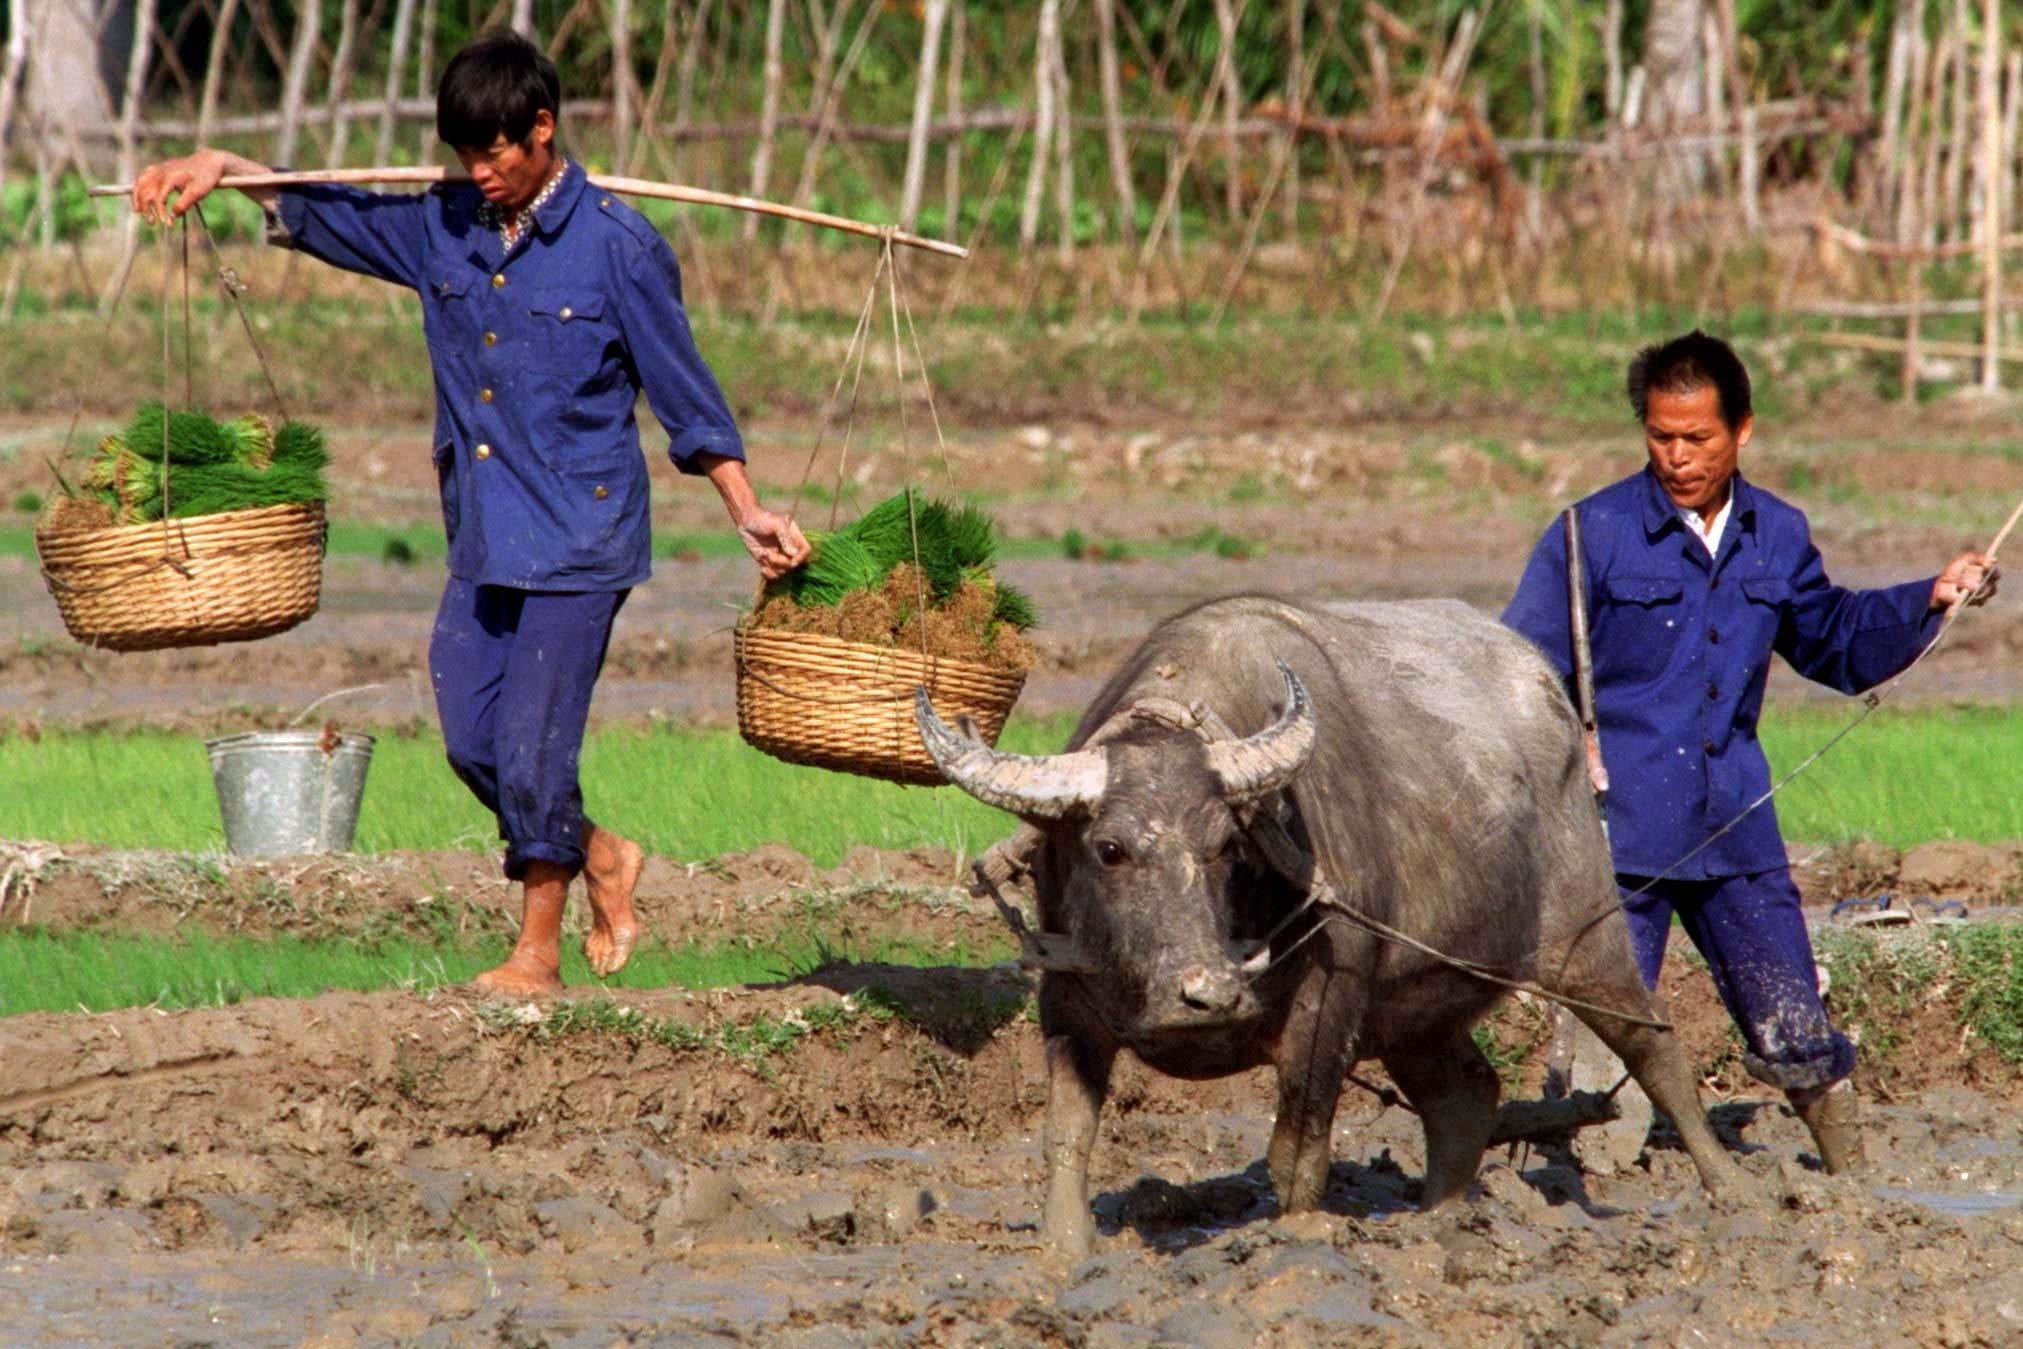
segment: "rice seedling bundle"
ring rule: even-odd
[[[811,535],[814,552],[807,565],[768,586],[750,625],[835,636],[854,642],[913,649],[924,643],[935,654],[1025,671],[1033,662],[1032,648],[1018,635],[1038,622],[1037,612],[1028,595],[995,577],[996,531],[992,518],[977,508],[919,496],[909,489],[876,504],[845,529]]]
[[[275,428],[265,417],[251,413],[222,423],[194,411],[169,411],[157,401],[142,405],[125,427],[102,441],[76,487],[51,502],[51,522],[61,525],[134,524],[283,505],[310,505],[325,500],[327,455],[321,433],[314,426],[292,421]]]

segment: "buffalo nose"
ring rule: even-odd
[[[1182,974],[1180,981],[1180,991],[1183,1001],[1191,1008],[1207,1012],[1228,1012],[1238,1004],[1242,994],[1242,985],[1230,971],[1196,966]]]

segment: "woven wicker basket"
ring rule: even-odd
[[[120,651],[138,651],[257,639],[279,633],[307,619],[318,607],[326,524],[321,504],[276,506],[143,524],[89,529],[38,529],[36,539],[43,575],[72,637],[85,644]]]
[[[985,741],[994,745],[1025,678],[972,663],[945,659],[925,661],[921,654],[809,634],[745,628],[735,632],[739,729],[746,742],[781,760],[920,786],[945,782],[923,745],[914,721],[914,690],[926,685],[938,714],[952,724],[962,714],[973,718]]]

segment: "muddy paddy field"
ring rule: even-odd
[[[2013,1343],[2023,1332],[2023,1085],[1946,979],[1903,998],[1886,970],[1936,957],[1930,928],[1829,936],[1836,1011],[1882,1053],[1865,1059],[1874,1170],[1857,1181],[1821,1175],[1800,1122],[1744,1076],[1702,969],[1675,959],[1665,992],[1751,1193],[1712,1205],[1661,1128],[1643,1165],[1601,1176],[1552,1144],[1492,1151],[1473,1197],[1430,1216],[1414,1207],[1423,1154],[1415,1119],[1350,1086],[1337,1121],[1335,1174],[1324,1213],[1280,1218],[1261,1173],[1273,1091],[1263,1074],[1192,1086],[1126,1067],[1106,1113],[1091,1180],[1101,1232],[1095,1257],[1070,1266],[1037,1247],[1044,1065],[1025,978],[1010,966],[831,963],[788,979],[711,992],[597,992],[542,1003],[478,1002],[453,989],[262,1000],[198,1010],[23,1015],[0,1020],[0,1327],[9,1343],[573,1344],[731,1342],[839,1344]],[[429,904],[454,903],[469,924],[503,924],[509,892],[476,857],[407,856],[318,865],[242,863],[204,900],[174,911],[132,881],[161,859],[81,851],[39,876],[33,920],[59,932],[207,928],[342,935],[435,923]],[[657,862],[641,888],[652,936],[673,943],[734,928],[762,942],[815,924],[836,946],[881,929],[952,949],[992,942],[997,919],[950,885],[951,856],[862,854],[831,874],[770,849],[702,872]],[[1511,1094],[1537,1091],[1543,1017],[1513,1003],[1486,1028]],[[1822,897],[1845,878],[1815,868],[1807,884]]]
[[[2006,1032],[2023,1001],[2007,946],[1919,925],[1885,933],[1834,930],[1826,905],[1880,888],[1971,900],[1975,933],[2002,932],[2019,893],[2017,849],[1942,841],[1921,851],[1798,844],[1839,1018],[1862,1035],[1872,1171],[1857,1180],[1824,1177],[1798,1120],[1744,1074],[1703,968],[1675,956],[1664,989],[1722,1134],[1753,1182],[1746,1197],[1710,1204],[1662,1127],[1641,1164],[1597,1175],[1556,1142],[1493,1152],[1471,1199],[1430,1215],[1415,1207],[1424,1151],[1412,1116],[1348,1087],[1325,1212],[1281,1218],[1261,1173],[1273,1091],[1265,1075],[1187,1085],[1124,1066],[1094,1156],[1098,1253],[1069,1265],[1038,1248],[1043,1056],[1024,975],[974,956],[1008,948],[997,918],[957,889],[955,856],[865,852],[824,873],[781,847],[696,866],[655,858],[641,889],[644,916],[660,941],[815,937],[845,954],[810,969],[714,991],[583,989],[544,1004],[480,1002],[454,986],[0,1019],[0,1343],[637,1344],[2002,1344],[2023,1342],[2023,1085]],[[1556,506],[1635,467],[1635,439],[1502,417],[1360,422],[1351,409],[1240,408],[1218,422],[1082,407],[983,424],[951,445],[956,478],[991,502],[1016,544],[1005,567],[1047,616],[1024,713],[1072,713],[1148,624],[1183,604],[1234,589],[1273,589],[1324,600],[1453,595],[1495,609]],[[30,557],[0,548],[0,727],[187,728],[264,724],[342,687],[350,724],[378,727],[431,719],[422,663],[440,564],[384,545],[434,527],[425,435],[416,418],[332,418],[337,518],[380,531],[330,557],[320,615],[262,646],[110,657],[67,642]],[[184,936],[193,932],[340,939],[440,930],[446,902],[461,930],[508,931],[510,892],[473,852],[224,869],[201,886],[157,860],[61,843],[62,860],[0,855],[0,928]],[[1761,436],[1749,471],[1806,504],[1835,577],[1857,585],[1920,575],[1993,532],[2018,482],[2008,420],[1946,405],[1909,416],[1866,404]],[[656,464],[658,574],[624,609],[595,715],[603,722],[730,719],[729,623],[752,592],[749,564],[711,544],[713,501]],[[1967,622],[1904,695],[1914,705],[2015,702],[2023,608],[2005,602]],[[1510,1096],[1538,1092],[1546,1024],[1540,1008],[1509,1004],[1485,1030]],[[0,497],[43,486],[33,447],[52,422],[26,415],[0,427]],[[888,938],[950,959],[902,967],[847,956]],[[896,455],[871,457],[864,500],[897,482]],[[1779,669],[1772,696],[1785,706],[1819,696]],[[770,429],[794,463],[805,426]]]

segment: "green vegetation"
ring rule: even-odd
[[[1895,1070],[1909,1044],[1908,1035],[1917,1012],[1939,998],[1957,1004],[1957,1023],[2011,1064],[2023,1066],[2023,924],[1989,923],[1954,927],[1921,927],[1888,932],[1827,929],[1815,934],[1816,951],[1831,980],[1830,1000],[1837,1019],[1845,1026],[1859,1028],[1863,1057],[1870,1069],[1887,1074]]]
[[[1786,837],[1813,842],[1837,842],[1866,837],[1900,848],[1935,839],[1960,838],[1989,843],[2023,839],[2023,795],[2015,792],[2015,766],[2023,756],[2023,716],[2006,707],[1948,707],[1884,708],[1778,796],[1777,809]],[[1770,708],[1762,720],[1762,740],[1776,772],[1787,771],[1825,742],[1858,708],[1851,702]]]
[[[306,997],[337,990],[368,991],[401,988],[422,992],[460,984],[504,959],[511,943],[504,935],[466,942],[387,938],[382,940],[224,937],[193,930],[181,939],[26,929],[0,933],[0,1017],[35,1011],[102,1011],[141,1004],[173,1008],[225,1006],[256,997]],[[608,980],[594,980],[573,940],[564,943],[563,978],[573,986],[704,989],[792,980],[839,959],[897,964],[981,964],[1009,958],[1013,950],[934,949],[895,940],[840,951],[821,938],[812,936],[763,946],[732,942],[714,946],[642,944],[625,970]]]
[[[851,847],[944,846],[973,854],[1010,831],[1011,818],[951,789],[922,790],[779,763],[746,747],[733,732],[659,726],[595,730],[586,743],[582,774],[591,814],[657,852],[696,863],[770,842],[784,842],[824,866],[837,864]],[[220,850],[222,830],[200,737],[156,732],[110,735],[51,730],[35,741],[17,737],[0,740],[0,780],[12,784],[0,801],[0,836],[194,852]],[[356,844],[361,851],[495,847],[493,823],[444,765],[440,740],[429,736],[384,735],[375,747]],[[1068,722],[1014,722],[1003,743],[1009,748],[1041,753],[1061,746]]]
[[[142,404],[124,428],[104,438],[83,468],[77,488],[61,480],[63,496],[54,503],[51,520],[59,525],[134,524],[280,505],[304,505],[323,501],[327,495],[323,474],[328,460],[321,432],[306,423],[290,421],[276,429],[266,417],[250,413],[223,423],[195,411],[166,409],[159,401]]]
[[[592,813],[654,850],[690,862],[781,841],[824,865],[834,865],[852,846],[942,846],[974,853],[1009,832],[1010,818],[955,791],[913,789],[779,763],[746,748],[732,731],[664,725],[596,729],[584,749],[584,781]],[[1900,848],[1940,837],[1996,842],[2023,838],[2023,798],[2012,790],[2013,766],[2023,755],[2023,716],[1997,707],[1884,709],[1778,797],[1778,811],[1787,837],[1817,843],[1868,837]],[[223,839],[199,737],[148,731],[110,735],[49,729],[38,740],[0,738],[0,779],[14,786],[0,801],[0,836],[196,852],[220,849]],[[445,767],[435,735],[392,734],[378,740],[357,836],[360,851],[494,847],[490,821]],[[1775,706],[1765,716],[1762,735],[1774,768],[1785,769],[1815,749],[1854,710],[1851,704]],[[1013,720],[1002,743],[1019,752],[1049,752],[1063,744],[1071,719]]]

